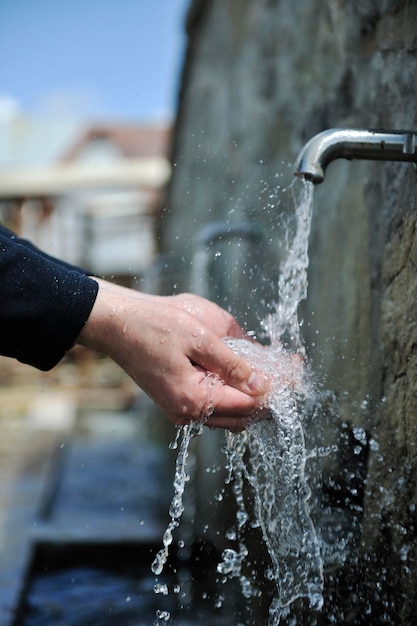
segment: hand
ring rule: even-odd
[[[237,338],[248,338],[246,333],[231,314],[216,304],[202,297],[190,293],[186,293],[170,296],[160,296],[151,294],[147,294],[127,288],[96,278],[95,280],[104,288],[112,291],[116,294],[123,295],[129,297],[134,297],[151,302],[170,304],[189,313],[195,317],[204,325],[215,333],[221,339],[227,336]]]
[[[151,296],[123,288],[98,280],[100,286],[96,302],[85,327],[79,337],[79,342],[108,355],[116,361],[131,377],[158,405],[171,421],[177,424],[184,424],[192,420],[203,420],[209,426],[226,428],[237,431],[245,428],[249,421],[255,419],[265,401],[269,386],[268,378],[237,355],[220,340],[222,335],[242,336],[243,332],[232,317],[216,305],[196,296],[187,295],[170,297]]]
[[[216,304],[202,297],[187,293],[167,297],[167,300],[175,306],[191,314],[207,327],[211,329],[219,338],[229,337],[249,339],[247,334],[238,323],[236,319],[229,313]]]

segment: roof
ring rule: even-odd
[[[64,153],[59,160],[62,162],[66,162],[74,160],[79,156],[87,145],[97,140],[106,140],[111,142],[118,147],[123,157],[130,158],[168,156],[171,138],[171,127],[164,125],[157,125],[151,126],[147,125],[119,124],[105,125],[91,126],[82,133],[79,137]]]

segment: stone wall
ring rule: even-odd
[[[232,308],[244,324],[254,328],[274,303],[282,239],[279,215],[287,211],[285,186],[292,177],[290,166],[303,144],[316,133],[331,126],[412,129],[416,126],[417,42],[417,4],[411,0],[363,0],[354,3],[341,0],[193,0],[188,17],[189,46],[183,76],[173,154],[174,172],[161,222],[161,245],[175,270],[173,280],[178,291],[197,284],[191,273],[203,227],[214,222],[222,229],[244,223],[250,230],[266,233],[262,245],[249,238],[236,239],[219,254],[232,274],[229,284],[221,284],[219,300]],[[416,514],[417,496],[417,313],[416,172],[411,164],[336,161],[329,166],[324,184],[315,187],[314,212],[310,245],[309,294],[302,308],[304,336],[310,360],[324,388],[333,392],[338,408],[333,421],[367,429],[369,449],[359,545],[353,567],[355,581],[344,571],[329,575],[328,611],[341,624],[413,624],[417,606],[415,583],[417,572]],[[324,426],[328,434],[336,425],[330,420]],[[343,601],[348,589],[350,602]]]

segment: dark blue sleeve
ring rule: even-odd
[[[98,290],[98,283],[89,277],[84,270],[68,264],[43,253],[27,241],[18,238],[0,225],[0,354],[12,357],[42,370],[48,370],[55,366],[72,346],[86,322],[94,304]]]

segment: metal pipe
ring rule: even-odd
[[[321,132],[308,141],[300,152],[296,160],[294,174],[316,184],[323,182],[326,169],[330,162],[338,158],[389,161],[417,162],[417,145],[416,132],[408,130],[377,130],[337,128]]]

